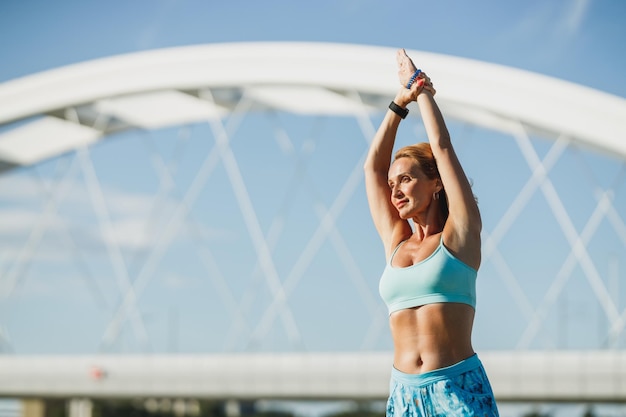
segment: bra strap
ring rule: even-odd
[[[395,255],[399,249],[401,245],[405,243],[408,239],[404,239],[406,240],[401,241],[396,247],[392,253],[389,259],[389,264],[391,267],[392,261]]]

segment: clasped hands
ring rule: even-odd
[[[397,103],[398,104],[404,107],[409,103],[417,100],[417,98],[422,92],[426,91],[433,96],[437,93],[436,92],[430,79],[422,70],[409,88],[405,88],[417,69],[413,62],[404,49],[400,49],[397,53],[398,73],[399,82],[402,86],[396,97]]]

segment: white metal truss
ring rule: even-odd
[[[231,325],[222,340],[223,351],[254,350],[280,325],[292,350],[307,349],[292,299],[326,244],[336,252],[342,269],[339,280],[347,280],[355,292],[344,295],[362,300],[366,330],[357,344],[361,350],[375,349],[386,327],[386,312],[360,264],[364,258],[351,247],[351,238],[341,228],[341,219],[362,185],[362,164],[378,118],[395,92],[394,50],[350,45],[264,44],[210,45],[134,54],[63,68],[0,85],[0,104],[0,122],[0,168],[9,176],[18,167],[26,170],[60,156],[56,181],[37,180],[44,200],[42,214],[15,255],[0,254],[0,301],[8,301],[23,280],[44,236],[54,222],[60,223],[72,251],[71,257],[80,268],[83,253],[57,209],[74,186],[80,169],[114,276],[119,300],[103,331],[99,349],[111,352],[129,324],[142,352],[154,347],[142,313],[142,298],[159,275],[158,267],[181,231],[187,231],[210,285],[217,291]],[[519,350],[536,346],[547,319],[579,266],[609,325],[605,344],[618,349],[626,326],[626,312],[619,300],[620,258],[611,268],[612,279],[603,275],[588,248],[603,222],[608,222],[626,249],[625,209],[614,201],[624,181],[624,168],[610,187],[596,183],[591,172],[586,173],[595,190],[595,208],[578,231],[550,174],[569,152],[592,152],[626,161],[626,100],[536,74],[445,56],[409,50],[415,60],[428,62],[429,72],[437,74],[438,100],[448,119],[498,131],[509,138],[531,173],[494,227],[484,229],[484,264],[491,264],[526,324],[514,345]],[[124,131],[137,131],[159,183],[145,227],[152,244],[129,262],[116,235],[105,189],[92,157],[107,136]],[[567,243],[569,252],[538,303],[525,290],[524,278],[514,268],[500,246],[532,200],[538,194],[542,195]],[[223,168],[254,253],[250,263],[250,286],[240,294],[234,291],[215,251],[201,231],[201,221],[193,212],[204,189],[219,167]],[[272,136],[284,158],[292,162],[291,182],[279,210],[264,229],[232,140],[251,113],[266,115]],[[358,127],[358,153],[333,198],[322,198],[309,164],[314,149],[298,146],[278,115],[285,112],[304,117],[345,118]],[[277,264],[277,247],[290,214],[289,193],[297,189],[310,197],[315,224],[298,256],[287,266]],[[191,125],[208,127],[203,137],[211,146],[186,189],[176,182],[176,174],[182,164],[180,156]],[[177,126],[179,147],[168,160],[153,145],[152,130]],[[534,134],[554,141],[542,159],[533,144]],[[5,323],[7,312],[0,319],[0,349],[11,344],[10,332]],[[256,301],[262,303],[261,313],[252,318],[248,312]],[[256,284],[267,290],[271,299],[259,300]],[[159,212],[165,202],[176,202],[172,213]],[[539,85],[528,98],[527,85]],[[85,268],[84,281],[90,283],[89,268]],[[94,297],[103,297],[95,285]],[[242,64],[256,71],[242,71]],[[321,141],[318,133],[310,143]]]
[[[562,279],[566,281],[571,271],[568,266],[576,262],[580,264],[602,308],[612,324],[617,322],[619,314],[615,305],[586,248],[587,242],[597,229],[599,222],[604,215],[610,205],[610,201],[604,197],[600,198],[596,209],[589,220],[581,235],[577,232],[566,209],[552,183],[545,173],[545,167],[539,159],[527,135],[520,128],[520,134],[516,137],[521,150],[531,169],[541,171],[541,181],[540,188],[572,249],[571,253],[560,272],[556,276],[554,281],[556,285],[551,288],[546,295],[548,305],[552,303],[562,287],[556,283]],[[520,346],[526,348],[529,344],[529,339],[535,332],[541,318],[542,313],[535,313],[526,332],[522,335]],[[545,307],[541,305],[540,312]]]

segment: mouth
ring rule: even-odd
[[[408,202],[408,200],[401,200],[397,202],[396,203],[396,208],[399,209],[406,205]]]

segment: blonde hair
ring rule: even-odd
[[[409,158],[415,161],[418,167],[429,179],[433,180],[437,179],[441,181],[441,179],[433,153],[430,144],[426,142],[416,144],[403,147],[396,152],[394,157],[394,161],[404,157]],[[447,195],[442,183],[442,189],[437,193],[439,202],[440,211],[444,222],[448,219],[449,212]]]

